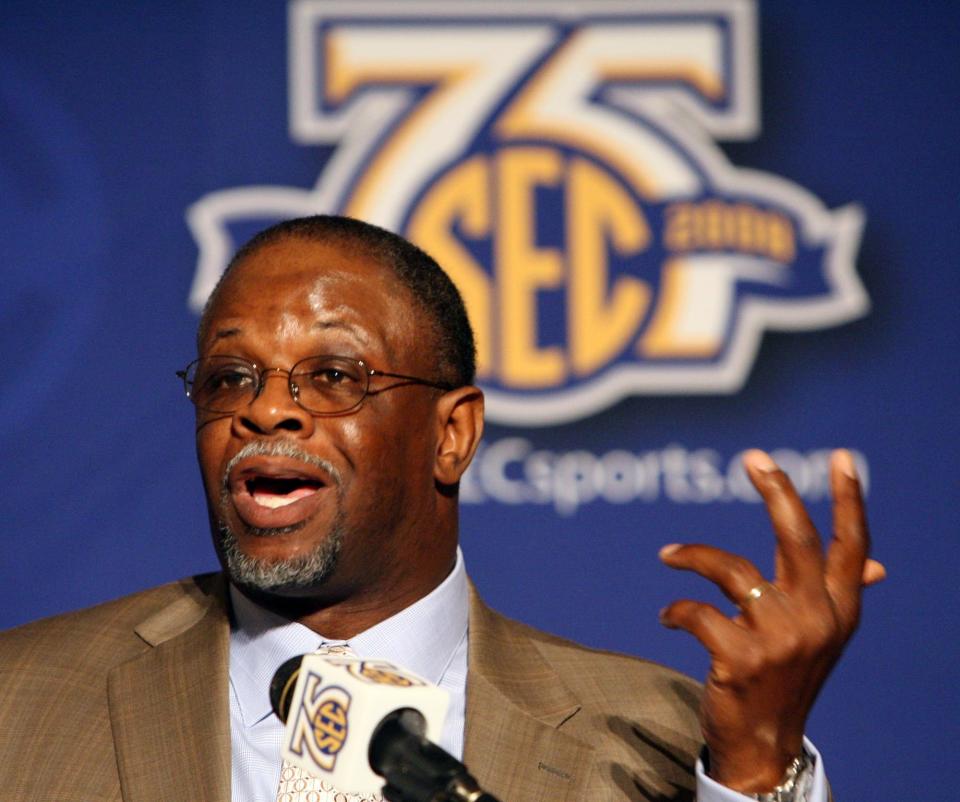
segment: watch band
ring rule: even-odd
[[[752,798],[761,802],[804,802],[809,784],[809,776],[813,761],[805,752],[793,759],[787,768],[783,780],[772,791],[760,794],[754,794]]]

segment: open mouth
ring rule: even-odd
[[[324,502],[333,483],[333,479],[320,468],[290,458],[257,456],[242,460],[229,471],[226,483],[227,492],[234,508],[242,521],[254,528],[271,529],[290,526],[302,522],[314,514]]]
[[[247,479],[245,483],[246,491],[258,505],[271,509],[275,509],[287,506],[316,493],[323,485],[317,481],[298,477],[290,478],[280,478],[264,476],[257,476]]]

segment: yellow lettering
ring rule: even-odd
[[[746,204],[740,203],[735,206],[736,228],[737,232],[736,247],[743,252],[751,252],[763,250],[765,246],[765,240],[762,232],[755,224],[754,208]]]
[[[775,214],[770,214],[768,223],[769,239],[769,251],[772,258],[782,262],[791,261],[795,255],[795,244],[792,227],[788,219],[781,215]]]
[[[691,225],[692,207],[690,203],[678,203],[668,206],[665,212],[664,245],[668,250],[686,250],[691,247],[692,239]]]
[[[623,275],[616,280],[607,300],[608,277],[607,236],[619,254],[635,253],[647,247],[650,240],[649,227],[633,200],[613,179],[585,159],[574,159],[569,168],[566,200],[570,273],[567,307],[570,357],[573,370],[580,375],[590,374],[619,352],[635,332],[650,300],[650,287],[639,279]]]
[[[744,253],[761,255],[782,263],[788,263],[796,257],[796,247],[794,227],[789,218],[779,213],[760,209],[748,203],[732,204],[714,199],[697,204],[685,203],[670,204],[665,211],[663,243],[667,250],[677,252],[696,250],[733,250]]]
[[[700,239],[709,249],[717,249],[723,247],[724,239],[724,205],[718,202],[706,202],[702,208],[703,213],[700,217],[702,228],[700,232]]]
[[[477,155],[453,170],[437,182],[418,205],[412,217],[407,231],[409,238],[430,253],[451,277],[463,296],[476,337],[478,374],[483,378],[492,372],[493,332],[490,279],[487,273],[455,235],[455,223],[459,222],[464,233],[478,240],[490,235],[489,168],[485,157]]]
[[[539,186],[557,186],[562,179],[563,165],[558,153],[550,148],[518,148],[502,150],[497,158],[498,214],[494,253],[500,316],[500,375],[504,385],[515,387],[542,387],[559,385],[565,380],[566,370],[563,351],[559,346],[539,347],[537,290],[558,288],[563,282],[562,256],[555,248],[537,248],[534,240],[536,228],[535,190]]]

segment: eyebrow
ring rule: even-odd
[[[216,341],[236,336],[242,333],[242,329],[238,327],[234,327],[232,328],[218,330],[215,334],[213,339]]]

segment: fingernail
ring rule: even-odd
[[[743,458],[746,465],[764,473],[768,473],[778,470],[778,467],[774,460],[764,451],[757,449],[753,449],[746,451]]]
[[[670,607],[666,607],[661,609],[658,615],[659,623],[665,627],[671,629],[676,629],[677,627],[674,623],[667,619],[667,614]]]
[[[681,544],[676,543],[672,543],[664,546],[658,551],[658,556],[662,559],[672,554],[681,548]]]
[[[862,583],[865,585],[870,585],[878,583],[887,578],[887,572],[885,566],[881,563],[873,559],[868,559],[864,567],[862,577]]]
[[[838,449],[833,456],[835,467],[848,477],[855,480],[858,479],[856,465],[853,457],[850,451],[846,449]]]

